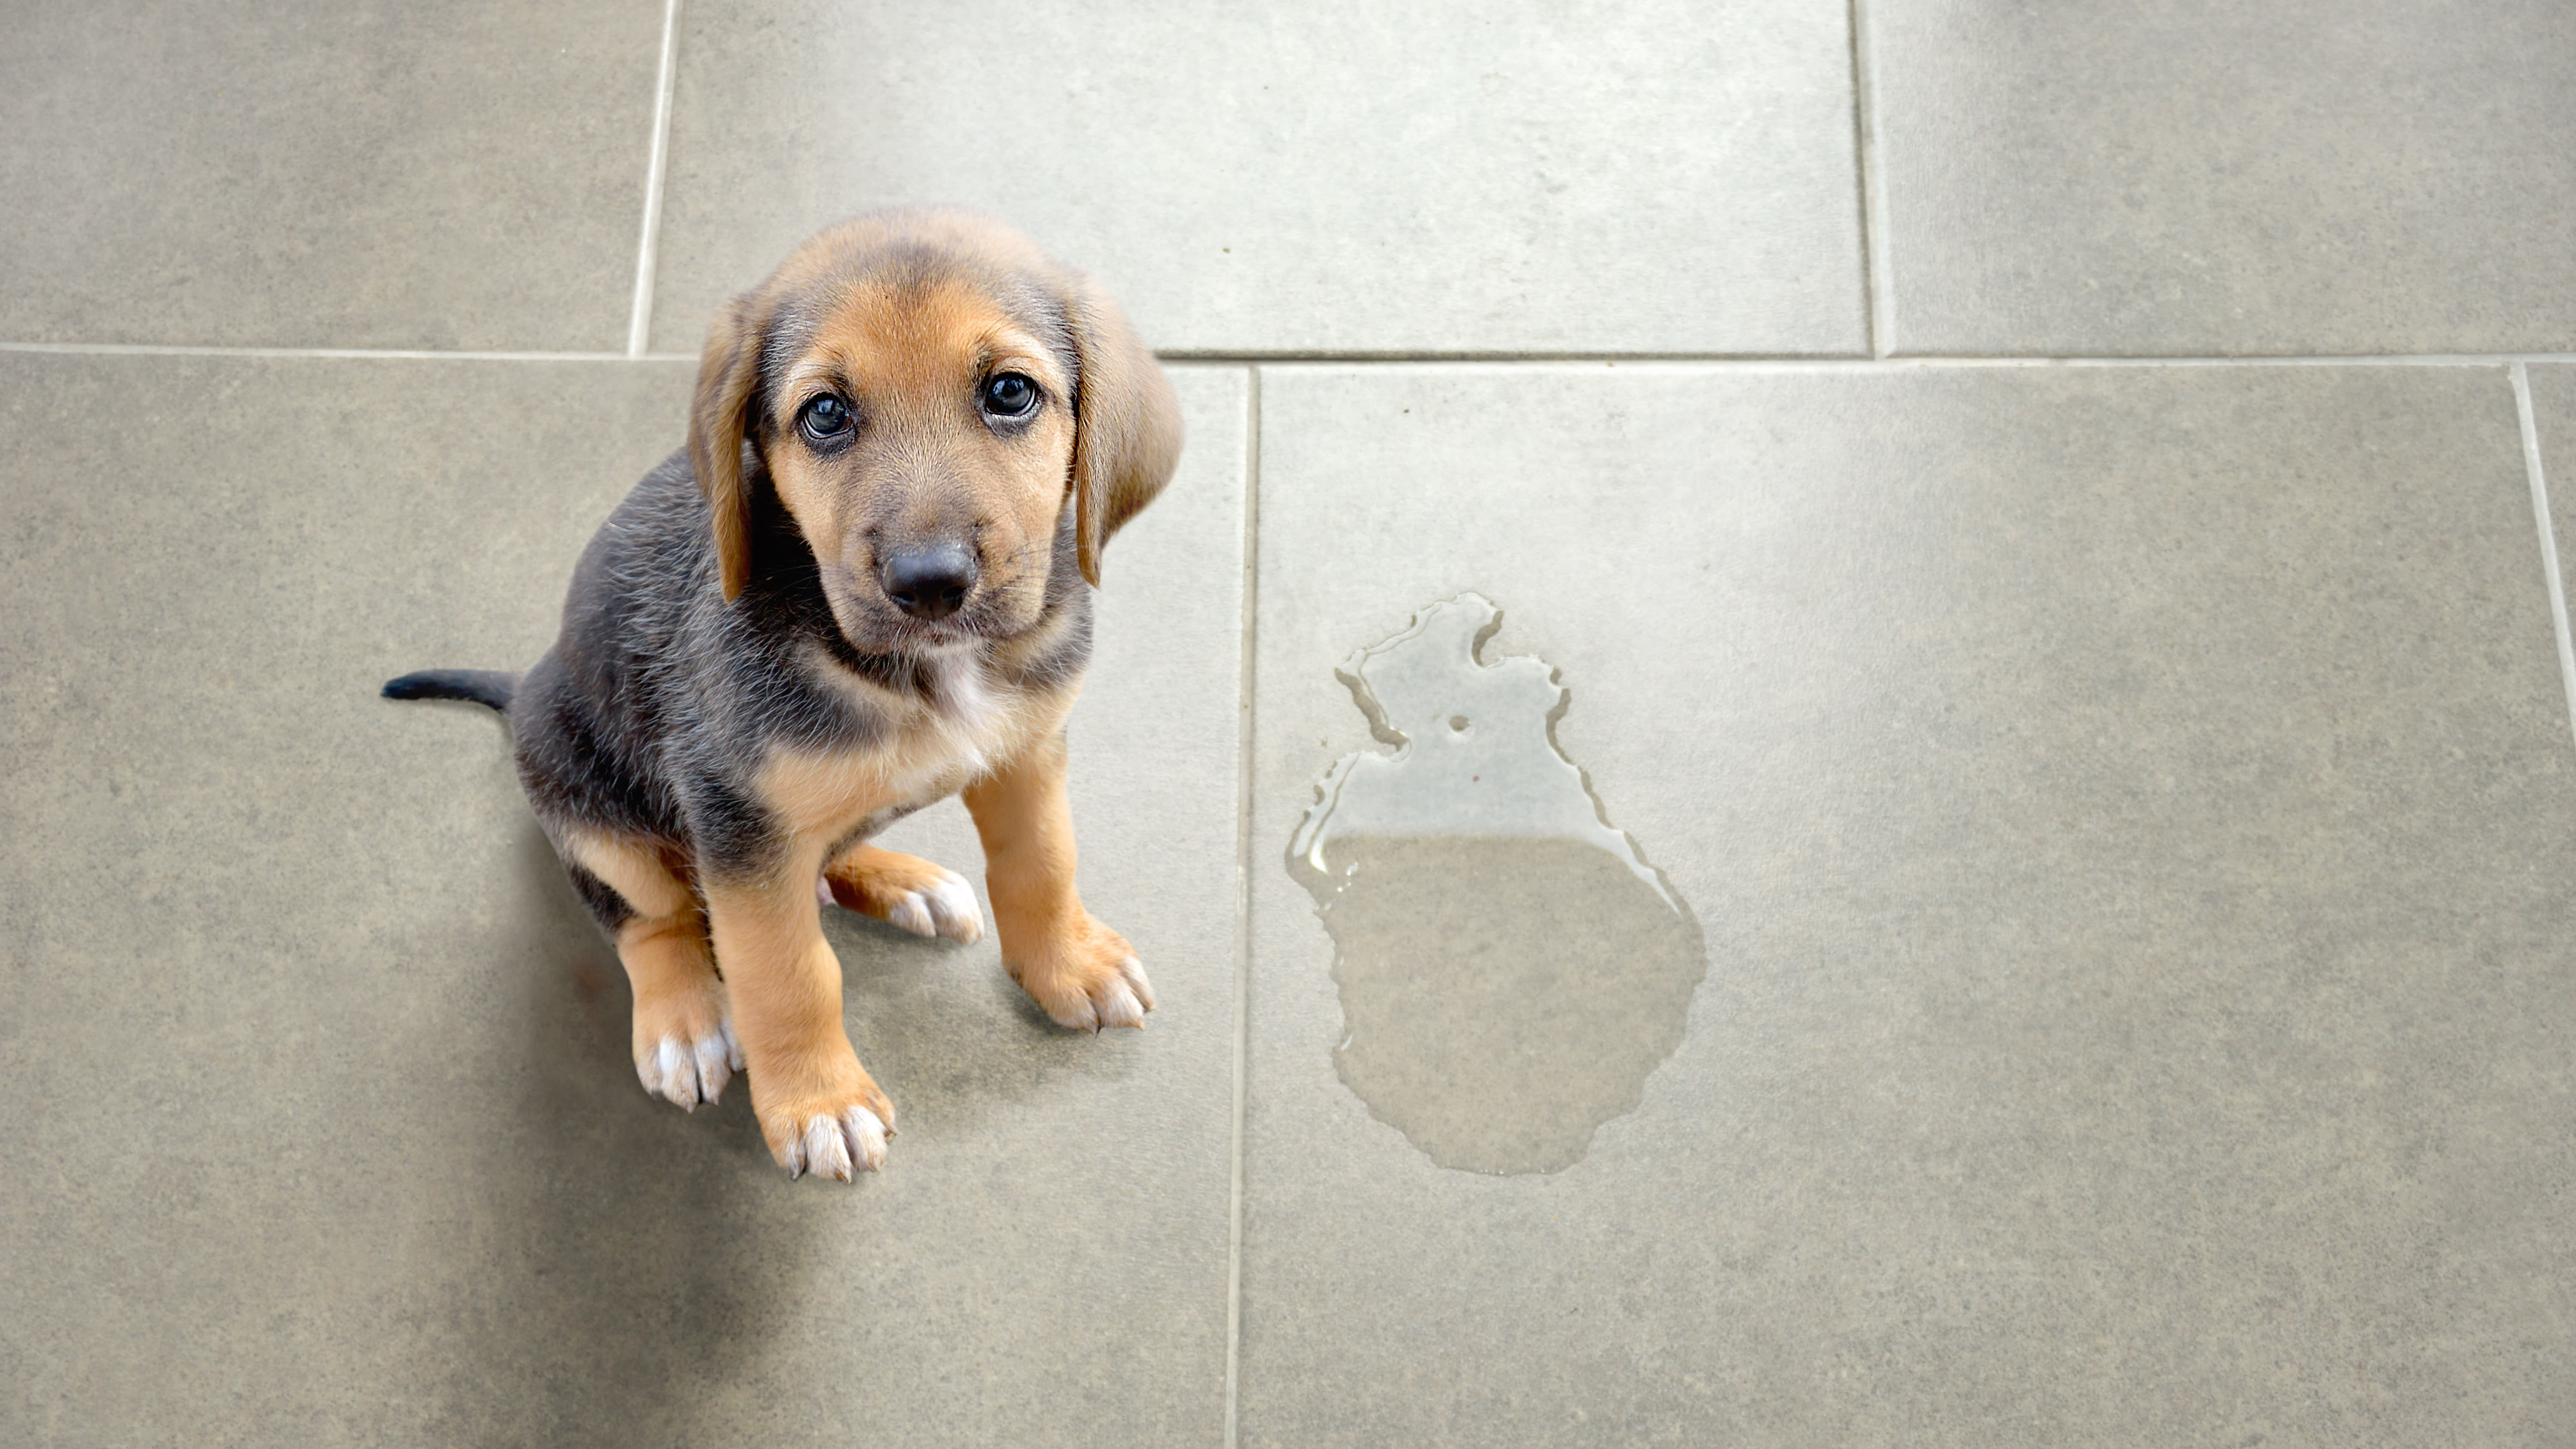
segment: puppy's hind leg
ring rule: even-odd
[[[838,904],[924,937],[945,937],[963,944],[974,944],[983,934],[983,919],[972,886],[965,878],[930,861],[860,843],[826,866],[817,890],[821,904]]]
[[[568,836],[562,853],[602,925],[611,932],[634,993],[632,1052],[645,1089],[687,1110],[715,1101],[744,1060],[730,1025],[726,990],[713,961],[704,912],[695,896],[650,843],[586,831]]]

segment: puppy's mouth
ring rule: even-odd
[[[853,644],[872,645],[877,652],[924,654],[979,644],[993,637],[993,632],[982,625],[986,611],[969,606],[938,620],[922,620],[897,614],[873,632],[871,641],[852,640]]]
[[[836,622],[848,645],[864,654],[929,654],[983,643],[1015,632],[1010,614],[1013,590],[985,576],[971,552],[952,546],[887,552],[869,568],[839,561],[826,569],[827,593]]]

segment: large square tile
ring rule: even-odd
[[[1242,1430],[1244,1444],[1760,1444],[2552,1443],[2576,1416],[2576,1245],[2564,1207],[2576,1173],[2575,769],[2509,383],[2502,368],[1702,368],[1263,368]],[[1705,933],[1706,974],[1686,1006],[1632,991],[1636,963],[1557,881],[1489,871],[1442,882],[1485,918],[1398,883],[1501,945],[1471,960],[1422,947],[1414,1000],[1491,994],[1502,969],[1555,995],[1547,1067],[1635,1103],[1556,1171],[1483,1173],[1441,1166],[1398,1124],[1472,1116],[1511,1130],[1570,1100],[1554,1078],[1476,1095],[1493,1073],[1343,1078],[1371,1037],[1426,1035],[1337,978],[1336,947],[1286,857],[1334,762],[1380,744],[1335,672],[1432,603],[1471,589],[1505,610],[1484,657],[1537,656],[1571,692],[1553,735]],[[1412,701],[1419,752],[1488,723],[1391,674]],[[1565,960],[1515,948],[1538,892]]]
[[[2210,0],[2071,6],[2004,0],[1872,0],[1866,8],[1887,261],[1885,334],[1900,352],[2165,355],[2469,353],[2576,348],[2576,155],[2564,131],[2576,93],[2576,10],[2555,0],[2347,0],[2249,5]]]
[[[367,6],[304,3],[221,5],[198,0],[12,6],[0,67],[0,341],[613,351],[625,344],[650,150],[662,7],[632,0]]]
[[[1220,368],[1178,378],[1195,437],[1174,489],[1110,547],[1097,667],[1072,729],[1087,899],[1140,945],[1163,997],[1149,1029],[1091,1039],[1045,1025],[982,948],[945,949],[848,917],[832,925],[860,1051],[903,1108],[903,1136],[885,1173],[855,1186],[788,1182],[768,1160],[740,1089],[697,1118],[645,1097],[628,1058],[626,984],[520,802],[502,731],[472,705],[394,705],[375,686],[412,666],[524,664],[546,644],[574,554],[614,501],[681,436],[690,372],[684,365],[111,359],[0,357],[0,448],[10,505],[0,870],[8,879],[6,1086],[20,1104],[0,1129],[1,1438],[11,1443],[774,1443],[1213,1442],[1222,1418],[1226,1313],[1245,378]],[[908,821],[901,841],[981,873],[962,811]]]
[[[806,235],[850,213],[891,204],[962,203],[998,214],[1107,283],[1154,345],[1169,350],[1340,352],[1629,351],[1848,353],[1866,349],[1845,8],[1774,0],[1689,4],[1190,5],[1086,3],[995,11],[916,2],[823,10],[772,3],[685,12],[653,340],[659,350],[694,350],[715,307],[756,282]]]

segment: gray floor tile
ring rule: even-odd
[[[2576,1177],[2575,975],[2576,775],[2508,379],[2501,368],[1763,370],[1625,367],[1264,369],[1242,1423],[1244,1444],[1759,1444],[2553,1443],[2576,1418],[2569,1193]],[[1338,1079],[1335,1050],[1350,1041],[1329,936],[1285,863],[1295,828],[1337,758],[1380,746],[1334,671],[1463,589],[1505,610],[1486,656],[1537,655],[1572,693],[1555,737],[1705,930],[1708,962],[1677,1049],[1563,1171],[1493,1176],[1436,1166]],[[1510,1121],[1539,1091],[1451,1104]],[[1608,954],[1578,958],[1558,981],[1626,967]]]
[[[2576,572],[2576,365],[2531,364],[2528,368],[2528,386],[2532,403],[2534,429],[2548,497],[2562,589],[2567,586],[2569,573]],[[2576,690],[2571,690],[2571,714],[2576,716]]]
[[[2535,420],[2545,458],[2553,462],[2551,477],[2576,476],[2576,365],[2537,363],[2528,366],[2529,383],[2535,407]]]
[[[2220,0],[2160,0],[2120,6],[2038,6],[2000,1],[1871,0],[1867,7],[1891,307],[1880,323],[1900,351],[2155,355],[2558,351],[2576,344],[2576,155],[2562,133],[2576,90],[2576,10],[2554,0],[2358,0],[2239,5]]]
[[[1090,3],[994,13],[918,2],[823,11],[768,2],[686,16],[653,346],[693,351],[715,306],[758,280],[803,236],[848,213],[894,203],[959,202],[999,214],[1107,283],[1158,348],[1199,350],[1852,352],[1866,348],[1845,8],[1767,0],[1716,3],[1205,6]]]
[[[2533,404],[2535,429],[2552,497],[2553,510],[2564,519],[2570,503],[2576,503],[2576,365],[2537,363],[2528,366],[2529,388]],[[2562,563],[2576,563],[2576,558],[2562,556]]]
[[[690,370],[681,365],[0,358],[0,453],[13,509],[0,597],[13,623],[0,647],[0,871],[6,875],[7,1051],[0,1179],[0,1438],[12,1443],[784,1443],[1215,1442],[1224,1391],[1244,376],[1205,368],[1178,379],[1196,438],[1175,489],[1110,547],[1099,660],[1073,731],[1087,898],[1141,946],[1163,997],[1148,1031],[1075,1038],[1024,1009],[989,948],[945,950],[850,917],[835,923],[855,1039],[905,1113],[889,1170],[855,1186],[788,1182],[766,1158],[741,1091],[694,1118],[645,1098],[628,1062],[625,981],[526,816],[496,724],[470,706],[401,706],[373,697],[378,681],[409,666],[523,663],[544,645],[573,555],[614,499],[680,435]],[[961,811],[909,821],[903,842],[979,867]]]
[[[372,7],[313,4],[216,5],[199,0],[120,0],[106,5],[12,6],[0,68],[0,341],[580,350],[624,347],[650,148],[661,7],[599,0]]]

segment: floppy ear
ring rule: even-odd
[[[687,440],[694,472],[708,502],[724,600],[731,603],[743,590],[750,570],[749,497],[740,462],[759,368],[759,327],[748,295],[731,302],[710,328],[695,386]]]
[[[1086,278],[1074,280],[1068,311],[1079,364],[1072,484],[1076,502],[1078,562],[1084,578],[1096,588],[1100,581],[1100,553],[1107,539],[1161,492],[1174,470],[1184,435],[1177,402],[1161,367],[1111,300]]]

